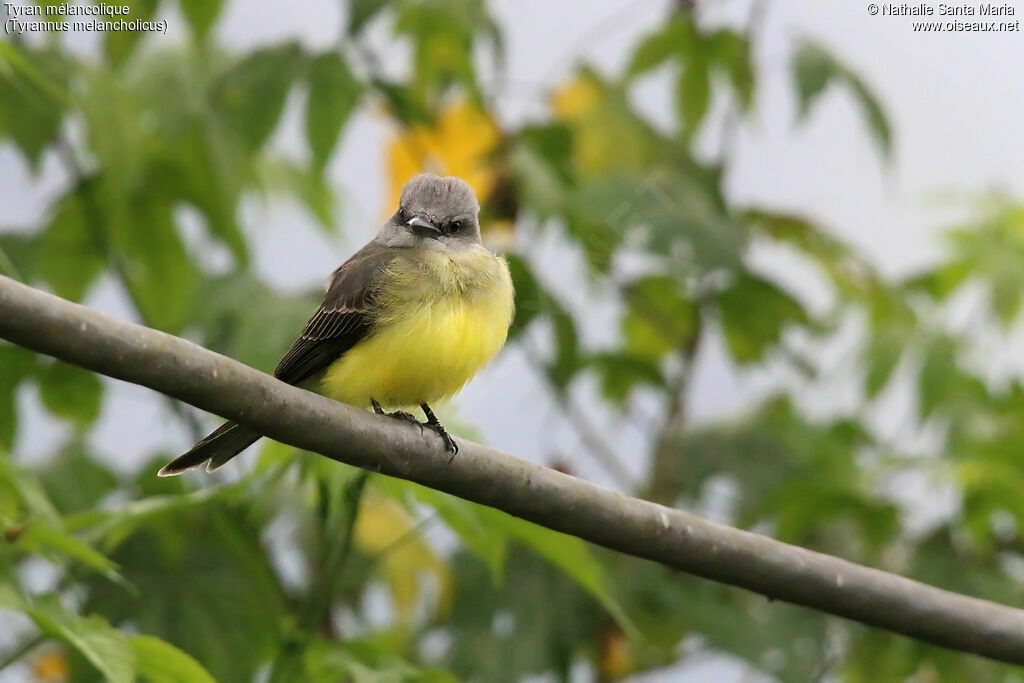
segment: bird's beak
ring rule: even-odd
[[[407,223],[413,230],[418,235],[437,239],[443,234],[442,230],[432,222],[420,216],[413,216]]]

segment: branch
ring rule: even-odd
[[[20,345],[106,375],[139,384],[240,423],[281,442],[318,453],[347,464],[410,480],[626,554],[656,561],[673,568],[940,645],[1010,663],[1024,664],[1024,611],[946,591],[891,574],[702,519],[691,514],[613,492],[565,474],[462,440],[459,454],[451,462],[436,435],[293,387],[237,362],[170,335],[114,319],[0,276],[0,336]]]

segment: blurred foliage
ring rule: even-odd
[[[945,257],[909,279],[889,280],[824,227],[797,215],[731,203],[724,192],[730,126],[719,157],[694,152],[724,117],[734,122],[756,116],[759,75],[750,54],[757,27],[708,26],[686,3],[675,3],[620,67],[604,73],[582,64],[550,93],[546,114],[505,127],[482,75],[504,68],[502,31],[481,0],[353,0],[346,4],[339,46],[319,52],[289,41],[234,54],[216,42],[220,1],[148,0],[131,3],[134,19],[176,10],[188,29],[179,45],[130,33],[107,34],[94,56],[71,51],[58,34],[0,42],[0,138],[37,178],[60,178],[39,224],[0,228],[0,271],[73,300],[86,300],[101,279],[117,285],[140,320],[269,371],[315,304],[318,293],[278,293],[254,271],[239,209],[246,198],[272,195],[297,202],[326,230],[337,230],[336,201],[326,173],[353,116],[386,116],[398,131],[385,151],[391,208],[403,181],[419,170],[456,174],[472,182],[483,203],[485,239],[508,248],[519,299],[511,343],[527,349],[562,406],[589,378],[612,410],[631,421],[655,404],[648,473],[635,492],[671,505],[683,505],[782,539],[1004,603],[1022,604],[1024,388],[1018,376],[985,369],[983,331],[1005,340],[1018,326],[1024,289],[1024,207],[1004,197],[986,197],[950,235]],[[0,343],[0,609],[24,615],[0,668],[21,666],[40,680],[187,681],[517,681],[538,673],[565,680],[575,668],[604,681],[723,653],[776,680],[1021,681],[1019,671],[832,619],[610,552],[428,489],[363,473],[268,442],[236,482],[194,489],[200,480],[156,480],[152,473],[168,453],[150,453],[136,474],[112,470],[88,438],[106,402],[105,384],[90,373]],[[790,74],[800,124],[833,86],[854,99],[883,160],[892,153],[894,134],[870,86],[821,45],[797,42]],[[797,389],[768,396],[735,419],[691,424],[693,367],[710,352],[724,355],[739,370],[799,377]],[[569,305],[530,248],[542,233],[557,236],[587,264],[587,283],[618,312],[618,333],[600,347],[584,343],[576,323],[586,312]],[[851,337],[859,392],[843,414],[821,418],[799,391],[836,380],[820,349]],[[908,388],[914,396],[907,433],[926,428],[939,437],[929,457],[912,457],[905,441],[883,439],[870,418]],[[31,398],[66,426],[65,437],[43,465],[29,468],[17,456]],[[754,266],[753,252],[766,246],[783,250],[810,267],[830,303],[814,308],[778,274]],[[956,504],[924,530],[913,523],[900,485],[919,481],[952,494]],[[635,107],[634,87],[652,77],[670,90],[675,124],[655,126]],[[371,26],[410,48],[403,79],[385,76],[365,36]],[[305,154],[285,155],[273,141],[290,101],[302,112]],[[967,305],[974,313],[969,325],[951,325],[951,310]],[[29,581],[43,564],[53,581]],[[451,542],[436,542],[436,526],[445,526]],[[164,403],[170,421],[188,415]],[[225,255],[223,266],[211,266],[210,251]]]

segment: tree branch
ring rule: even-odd
[[[676,569],[947,647],[1011,663],[1024,664],[1024,611],[954,593],[724,525],[709,522],[691,514],[613,492],[565,474],[462,440],[459,454],[451,461],[436,435],[293,387],[230,359],[173,336],[114,319],[0,276],[0,338],[112,377],[139,384],[240,423],[284,443],[315,452],[344,463],[413,481],[624,553],[656,561]]]

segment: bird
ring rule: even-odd
[[[429,405],[454,395],[503,348],[514,314],[514,289],[507,261],[482,245],[479,222],[480,205],[471,186],[461,178],[424,173],[412,177],[402,188],[398,208],[370,241],[330,275],[322,302],[276,368],[273,376],[282,381],[316,391],[336,400],[435,430],[453,458],[459,449]],[[227,422],[159,470],[159,476],[172,476],[205,464],[207,471],[215,471],[262,437],[258,432],[235,422]],[[427,422],[421,423],[404,408],[421,407]]]

